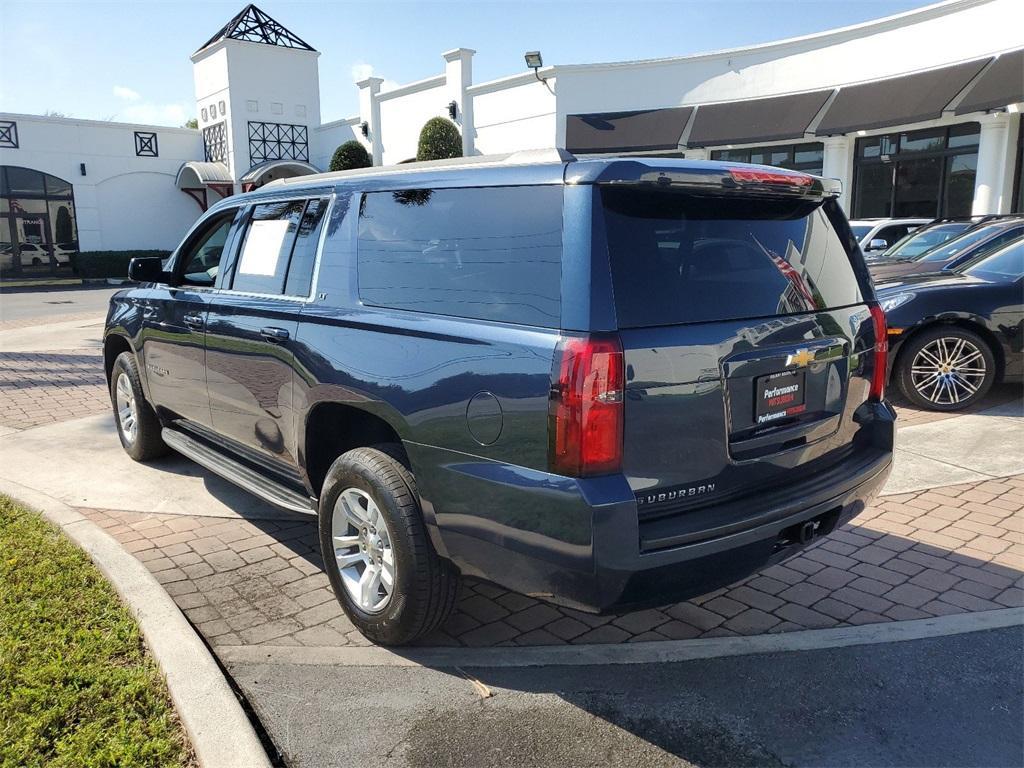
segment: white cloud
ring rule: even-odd
[[[136,91],[125,86],[115,85],[112,90],[115,96],[125,101],[132,102],[136,102],[141,99],[141,95]]]
[[[373,65],[362,61],[358,61],[351,66],[350,71],[353,82],[359,82],[373,76],[384,77],[378,73],[376,73]],[[381,91],[387,91],[398,87],[400,85],[395,81],[387,78],[383,78],[384,81],[381,86]]]

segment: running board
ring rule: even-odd
[[[307,514],[315,514],[315,508],[312,500],[274,481],[268,479],[252,469],[179,431],[164,427],[160,436],[168,446],[223,478],[269,503],[290,511]]]

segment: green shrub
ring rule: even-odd
[[[170,251],[158,250],[126,250],[124,251],[89,251],[72,254],[71,259],[72,267],[76,275],[84,279],[115,278],[126,279],[128,275],[128,265],[132,258],[155,257],[165,258],[170,255]]]
[[[456,125],[450,120],[440,117],[433,117],[425,123],[420,133],[416,159],[422,161],[455,158],[462,156],[462,138]]]
[[[349,140],[338,147],[333,154],[329,167],[329,171],[339,171],[370,167],[372,166],[372,159],[362,143],[356,140]]]

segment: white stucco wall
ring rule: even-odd
[[[556,97],[547,87],[529,73],[526,77],[518,76],[470,87],[467,91],[473,102],[475,129],[475,148],[477,154],[490,154],[553,146],[556,132]],[[553,89],[557,88],[556,80],[550,78],[547,84]]]
[[[556,67],[560,113],[565,114],[651,108],[750,99],[852,84],[949,65],[1020,47],[1024,42],[1024,4],[1018,0],[960,0],[891,18],[806,37],[759,46],[669,59]]]
[[[198,205],[174,186],[175,175],[182,163],[202,156],[201,138],[197,130],[3,113],[0,118],[17,122],[19,149],[0,149],[0,164],[24,167],[54,175],[72,184],[80,250],[151,248],[173,248],[200,212]],[[135,157],[134,131],[148,131],[157,133],[159,157]],[[80,166],[83,162],[87,170],[83,177]]]
[[[388,92],[382,92],[379,97],[382,129],[381,135],[383,164],[394,164],[416,156],[419,134],[426,120],[438,116],[447,117],[447,98],[444,75]]]

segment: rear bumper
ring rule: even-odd
[[[807,545],[808,521],[816,538],[855,518],[881,489],[891,471],[895,416],[888,404],[876,404],[870,416],[870,440],[836,470],[811,476],[794,489],[771,491],[717,506],[728,519],[727,508],[743,504],[749,510],[740,522],[709,528],[704,537],[695,537],[684,515],[677,516],[684,534],[674,536],[672,519],[640,524],[635,496],[622,475],[579,480],[491,462],[472,461],[424,446],[407,446],[417,472],[427,520],[437,548],[466,574],[488,579],[506,588],[580,610],[599,613],[667,603],[703,594],[789,557]],[[701,507],[704,516],[717,507]]]

